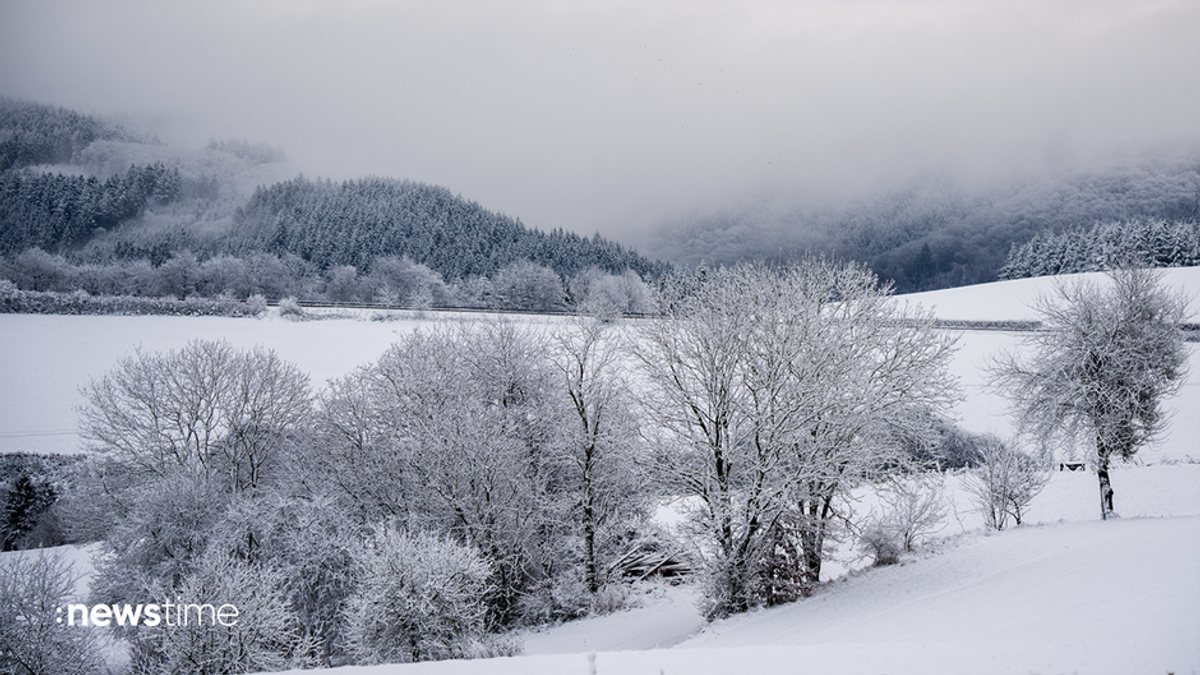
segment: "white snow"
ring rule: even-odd
[[[99,378],[140,347],[145,352],[178,350],[194,339],[224,339],[240,350],[262,345],[273,350],[308,373],[314,390],[376,359],[400,336],[433,322],[462,320],[458,314],[429,314],[429,318],[404,318],[407,313],[398,313],[394,321],[370,321],[366,317],[295,322],[274,315],[260,319],[212,317],[132,316],[75,316],[0,314],[0,452],[74,453],[79,451],[76,408],[85,403],[78,390],[91,378]]]
[[[78,453],[79,449],[76,408],[84,403],[78,389],[90,378],[100,377],[140,346],[145,352],[182,348],[190,339],[225,339],[240,349],[263,344],[309,373],[314,389],[376,359],[396,338],[432,321],[473,320],[471,315],[428,313],[422,318],[402,312],[392,321],[368,321],[365,317],[295,322],[272,316],[261,320],[211,317],[160,317],[0,315],[0,452]],[[965,429],[1006,434],[1011,431],[1004,398],[986,389],[986,365],[999,351],[1019,348],[1022,334],[993,331],[960,331],[959,349],[951,369],[959,379],[966,397],[956,410]],[[942,319],[1026,319],[1032,316],[1026,307],[1036,293],[1048,291],[1057,278],[1043,277],[899,296],[904,302],[920,302]],[[1173,419],[1173,430],[1161,442],[1143,452],[1144,462],[1200,456],[1200,366],[1200,344],[1191,344],[1190,374],[1179,395],[1165,404]],[[1200,295],[1200,268],[1165,269],[1165,282],[1185,289],[1194,298]],[[550,322],[557,320],[525,316],[521,321]]]
[[[901,295],[897,297],[932,311],[937,318],[948,320],[1026,321],[1038,318],[1030,306],[1038,295],[1050,295],[1055,281],[1070,282],[1076,279],[1086,279],[1099,282],[1106,279],[1105,273],[1092,273],[1030,278],[998,282]],[[1164,285],[1185,288],[1193,301],[1192,310],[1200,313],[1200,306],[1194,303],[1200,291],[1200,267],[1162,269]]]
[[[473,661],[458,661],[332,669],[330,675],[434,674],[481,675],[584,673],[645,674],[812,673],[1196,673],[1200,663],[1200,516],[1023,527],[991,535],[973,533],[939,554],[901,565],[869,570],[824,587],[810,599],[714,623],[696,637],[671,649],[606,651],[600,645],[568,654],[546,654]],[[579,634],[594,626],[597,635],[608,636],[612,618],[624,618],[630,633],[652,628],[653,615],[633,613],[580,622],[570,627]]]
[[[1166,404],[1174,423],[1160,443],[1139,453],[1138,466],[1119,467],[1112,475],[1120,521],[1096,522],[1099,507],[1094,473],[1058,473],[1031,505],[1026,526],[987,536],[954,476],[947,480],[947,494],[954,506],[938,539],[897,567],[861,570],[821,588],[811,599],[710,624],[694,637],[665,650],[703,625],[684,589],[671,589],[641,608],[525,634],[526,656],[486,660],[334,669],[340,675],[391,673],[693,673],[855,673],[1200,672],[1200,465],[1180,461],[1200,457],[1200,347],[1192,345],[1191,370],[1181,393]],[[249,319],[0,315],[0,451],[77,452],[74,408],[83,402],[77,390],[89,377],[99,377],[140,344],[145,351],[177,349],[193,338],[225,338],[239,348],[263,344],[310,373],[315,388],[377,358],[397,336],[429,321],[412,318],[387,323],[347,319],[295,323],[277,318]],[[962,425],[974,431],[1009,432],[1004,398],[986,390],[985,364],[1000,350],[1020,347],[1020,333],[963,330],[952,369],[962,383],[965,399],[957,409]],[[903,296],[932,306],[939,318],[1011,320],[1032,318],[1025,306],[1034,293],[1047,291],[1053,279],[1032,279]],[[1167,270],[1167,283],[1183,285],[1194,298],[1200,293],[1200,269]],[[830,569],[853,569],[865,564],[846,549]]]
[[[645,606],[585,620],[571,622],[537,631],[521,632],[525,655],[537,655],[638,650],[670,647],[690,637],[702,628],[706,623],[697,609],[695,589],[689,586],[659,586],[653,595],[644,601]]]

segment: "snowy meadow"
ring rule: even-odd
[[[1026,506],[1021,524],[999,531],[987,528],[963,470],[936,475],[939,509],[891,566],[871,566],[878,555],[859,540],[871,518],[885,510],[883,482],[863,481],[837,496],[837,509],[851,525],[830,531],[817,585],[807,580],[798,600],[729,612],[712,610],[700,583],[635,585],[606,607],[566,611],[552,602],[542,609],[498,603],[508,612],[548,619],[542,627],[506,626],[503,639],[444,654],[458,659],[400,665],[342,666],[331,673],[507,673],[1084,672],[1200,672],[1200,412],[1200,344],[1188,343],[1188,379],[1162,406],[1171,423],[1164,434],[1113,471],[1118,521],[1099,522],[1094,471],[1055,471]],[[337,399],[343,422],[355,416],[352,375],[367,364],[390,363],[401,402],[433,393],[404,389],[407,375],[440,359],[439,352],[414,353],[413,331],[449,333],[491,323],[478,315],[398,312],[295,321],[273,311],[261,318],[69,316],[0,315],[0,442],[5,452],[81,453],[79,409],[89,402],[82,390],[131,356],[182,350],[193,340],[225,340],[233,350],[269,349],[307,378],[330,410]],[[1006,398],[988,386],[988,367],[1000,353],[1022,349],[1024,333],[995,330],[952,330],[940,334],[955,341],[943,364],[960,395],[947,411],[964,433],[1009,436],[1014,429]],[[1037,278],[901,296],[898,303],[945,320],[1020,321],[1034,319],[1028,307],[1036,294],[1049,292],[1053,279]],[[694,530],[683,527],[689,502],[668,499],[647,505],[656,542],[679,541],[678,550],[705,551]],[[479,562],[444,540],[409,539],[381,529],[374,534],[377,548],[462,559],[462,571]],[[242,521],[298,519],[321,547],[320,532],[339,528],[289,501],[269,516],[254,511],[234,516]],[[371,508],[429,529],[440,522],[441,512],[405,513],[406,494],[377,498]],[[510,323],[528,334],[552,335],[570,322],[562,317],[522,317]],[[1200,268],[1167,270],[1163,283],[1200,296]],[[607,562],[636,542],[617,532],[626,520],[604,521]],[[554,567],[537,556],[553,553],[511,549],[500,573],[534,563]],[[68,552],[82,573],[98,563],[93,546]],[[617,372],[635,372],[637,360],[623,355],[606,364]],[[633,319],[615,328],[625,338],[646,338]],[[557,544],[581,550],[582,530],[563,534]],[[418,432],[443,435],[471,431],[436,424]],[[521,437],[539,444],[549,431],[523,429]],[[531,419],[532,407],[516,418],[495,418],[499,426]],[[190,590],[221,589],[216,579],[200,580]],[[448,364],[441,371],[452,385],[465,387]],[[351,469],[369,473],[390,468],[365,463]],[[382,653],[377,662],[416,660]],[[1087,455],[1060,448],[1059,460]],[[119,645],[108,652],[118,662],[127,658]],[[630,478],[616,473],[605,477],[615,486]],[[270,531],[242,525],[256,536],[272,536]],[[365,437],[357,448],[384,441]],[[621,433],[643,431],[636,422]],[[568,592],[558,585],[548,598]]]

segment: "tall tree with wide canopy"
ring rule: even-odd
[[[1162,286],[1162,272],[1146,269],[1126,269],[1109,272],[1107,285],[1088,280],[1057,283],[1052,294],[1035,302],[1044,328],[1027,336],[1022,351],[1002,355],[993,366],[994,382],[1010,397],[1019,428],[1047,447],[1056,442],[1090,442],[1099,482],[1101,515],[1105,519],[1115,516],[1109,468],[1113,458],[1127,460],[1162,433],[1168,421],[1161,408],[1162,401],[1178,391],[1186,377],[1188,352],[1180,326],[1189,316],[1187,296]]]

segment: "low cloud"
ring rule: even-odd
[[[1010,173],[1084,164],[1119,153],[1198,139],[1200,112],[1200,3],[1039,3],[349,2],[4,2],[0,3],[0,93],[138,121],[169,142],[200,147],[211,138],[243,138],[279,146],[308,174],[344,179],[373,173],[434,183],[543,229],[560,227],[632,241],[656,222],[770,193],[801,191],[832,196],[874,190],[932,170],[983,183]]]

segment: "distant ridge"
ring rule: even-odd
[[[178,258],[186,269],[220,258],[237,257],[251,271],[264,266],[249,259],[263,254],[285,259],[295,286],[312,287],[311,276],[329,276],[333,268],[353,266],[359,276],[369,274],[381,259],[402,259],[432,271],[451,284],[474,278],[489,279],[515,263],[530,263],[554,271],[564,283],[580,273],[620,275],[631,272],[648,281],[664,275],[671,267],[598,235],[587,237],[557,229],[549,232],[528,228],[518,219],[489,210],[446,189],[414,181],[373,177],[341,182],[279,177],[288,168],[283,150],[242,140],[212,141],[203,150],[176,150],[97,117],[42,104],[0,97],[0,276],[19,255],[36,249],[62,259],[25,258],[21,266],[123,266],[142,260],[157,268]],[[53,282],[34,282],[28,290],[73,290],[78,269],[62,271]],[[129,282],[118,292],[155,293],[153,289],[128,290]],[[186,293],[196,285],[186,281],[175,290]],[[238,283],[250,292],[264,283]]]
[[[488,210],[443,188],[406,180],[367,178],[339,183],[301,178],[260,188],[235,217],[229,241],[239,252],[260,251],[278,254],[293,253],[324,268],[345,264],[369,270],[373,260],[383,256],[404,256],[425,265],[448,279],[464,279],[474,276],[490,277],[507,265],[522,259],[549,267],[566,279],[591,266],[615,274],[631,269],[644,278],[658,278],[668,269],[667,264],[652,261],[598,235],[588,238],[559,229],[546,233],[530,229],[517,220]]]

